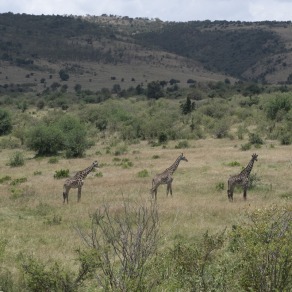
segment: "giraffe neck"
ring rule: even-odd
[[[181,160],[181,156],[179,156],[176,160],[170,167],[165,170],[171,175],[175,172]]]
[[[80,172],[78,175],[78,177],[83,178],[84,178],[92,171],[95,166],[95,165],[92,164],[92,165],[81,171]]]
[[[244,170],[241,172],[242,175],[249,176],[250,173],[253,167],[254,161],[254,159],[251,159],[251,160]]]

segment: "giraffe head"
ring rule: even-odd
[[[95,167],[93,168],[98,167],[98,163],[99,162],[95,161],[92,163],[92,167]]]
[[[187,158],[183,155],[183,152],[180,157],[180,161],[181,160],[188,162]]]
[[[252,154],[252,159],[253,161],[257,161],[257,159],[258,155],[256,154]]]

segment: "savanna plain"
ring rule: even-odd
[[[146,142],[127,145],[125,153],[117,157],[110,152],[106,141],[99,142],[88,150],[85,158],[69,159],[60,159],[55,163],[49,163],[49,157],[34,158],[35,152],[24,151],[25,163],[22,167],[9,167],[9,158],[14,150],[5,149],[1,150],[0,163],[1,177],[8,176],[11,180],[1,183],[0,202],[1,239],[6,241],[5,252],[1,260],[9,270],[17,274],[17,260],[22,254],[31,255],[43,262],[56,260],[73,267],[76,263],[76,249],[83,248],[84,243],[76,231],[76,226],[89,230],[91,222],[90,216],[99,208],[106,205],[114,212],[123,212],[123,202],[128,201],[138,205],[150,204],[152,200],[150,193],[152,177],[168,168],[183,151],[189,162],[182,161],[173,176],[173,196],[166,196],[166,185],[161,185],[158,189],[157,203],[161,231],[163,235],[160,244],[165,247],[170,246],[179,238],[191,239],[201,235],[207,231],[211,234],[230,229],[235,225],[240,225],[245,219],[246,213],[274,206],[291,206],[292,186],[291,176],[292,160],[292,145],[283,146],[274,141],[268,141],[260,148],[241,152],[240,145],[245,141],[233,139],[208,139],[189,141],[188,149],[176,149],[176,142],[170,142],[164,147],[152,147]],[[65,179],[54,179],[55,171],[62,169],[70,169],[70,175],[89,166],[94,160],[98,161],[100,167],[88,175],[83,186],[81,201],[77,204],[77,189],[71,189],[68,204],[63,204],[62,190]],[[227,181],[230,175],[239,173],[249,162],[253,153],[258,153],[258,160],[254,165],[252,174],[255,178],[253,187],[249,190],[245,202],[240,188],[235,190],[233,203],[229,202],[227,196]],[[123,166],[122,161],[128,161],[128,167]],[[138,175],[143,172],[147,175]]]

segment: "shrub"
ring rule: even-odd
[[[262,139],[259,135],[260,134],[254,133],[250,133],[249,136],[249,143],[255,145],[262,145],[264,143]]]
[[[15,152],[15,154],[14,152],[10,158],[9,166],[10,165],[12,167],[16,167],[23,166],[24,164],[24,158],[23,153],[19,152]]]
[[[187,140],[182,140],[184,141],[180,141],[175,147],[177,149],[182,149],[189,148],[189,144]]]
[[[291,100],[291,96],[286,94],[278,96],[277,96],[269,101],[266,107],[266,113],[268,118],[273,120],[277,119],[282,120],[285,113],[289,112],[292,106]]]
[[[25,177],[20,177],[22,178],[18,178],[11,181],[10,185],[14,185],[13,186],[23,183],[27,181],[27,178]]]
[[[97,172],[95,175],[95,177],[103,177],[103,173],[101,172]]]
[[[149,177],[149,172],[145,169],[143,170],[139,172],[138,172],[137,176],[140,178]]]
[[[48,225],[60,225],[62,220],[62,217],[57,215],[55,215],[51,218],[47,218],[45,222],[44,223]]]
[[[9,176],[5,176],[1,178],[0,179],[0,183],[4,183],[5,182],[11,180],[11,177]]]
[[[229,125],[227,121],[225,120],[219,120],[216,124],[214,129],[214,133],[215,137],[221,139],[219,138],[223,138],[227,137],[229,129]]]
[[[56,157],[50,157],[48,161],[48,163],[55,164],[59,162],[58,158]]]
[[[247,144],[242,144],[241,146],[241,150],[244,151],[250,150],[251,146],[251,144],[249,143],[245,143]]]
[[[56,170],[54,176],[55,179],[59,179],[69,177],[69,169],[63,170],[65,169],[60,169],[62,170]]]
[[[110,207],[105,205],[96,211],[91,217],[91,231],[88,233],[79,228],[77,230],[81,237],[88,246],[88,251],[84,253],[84,262],[91,266],[95,266],[98,281],[103,290],[108,291],[150,291],[151,287],[146,279],[146,269],[147,265],[155,255],[158,247],[159,235],[159,226],[158,211],[155,203],[149,206],[143,205],[132,205],[125,201],[119,213],[114,207],[111,211]]]
[[[291,208],[282,208],[275,206],[264,210],[258,210],[248,214],[249,221],[241,226],[234,226],[230,236],[230,248],[236,255],[241,268],[237,271],[240,273],[239,277],[243,291],[292,291],[292,285],[291,279],[292,275],[292,243],[291,239],[292,233],[292,215]]]
[[[0,108],[0,136],[3,135],[9,134],[11,132],[12,128],[12,121],[11,116],[9,112],[5,110]]]
[[[216,187],[217,192],[218,191],[224,190],[224,182],[221,182],[217,183],[215,189]]]
[[[236,161],[232,161],[232,162],[227,163],[227,166],[231,166],[232,167],[236,166],[240,166],[240,163]]]
[[[166,132],[160,132],[158,136],[158,142],[161,144],[166,143],[168,141],[168,137]]]
[[[51,125],[47,126],[43,124],[41,124],[31,129],[28,134],[27,140],[26,142],[29,149],[36,151],[38,155],[56,155],[59,151],[63,149],[63,141],[64,139],[63,134],[60,129],[55,126],[56,125]]]
[[[72,276],[72,271],[67,271],[57,262],[53,262],[46,264],[41,263],[40,261],[30,257],[23,260],[22,268],[24,272],[25,278],[25,282],[29,289],[29,291],[35,292],[44,291],[76,291],[77,287],[81,284],[81,278],[83,281],[83,276],[77,281]]]
[[[65,134],[63,138],[63,143],[67,158],[76,157],[82,157],[88,145],[87,138],[87,133],[85,127],[78,119],[71,116],[63,116],[57,123],[57,127]]]

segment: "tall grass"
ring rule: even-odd
[[[20,276],[20,265],[19,258],[23,255],[32,255],[43,263],[53,260],[62,262],[66,266],[70,266],[76,273],[79,267],[73,263],[76,256],[75,250],[83,247],[82,241],[73,227],[76,223],[86,228],[90,223],[90,216],[103,204],[109,205],[114,212],[121,212],[125,195],[130,201],[143,203],[151,200],[150,191],[152,177],[172,164],[180,152],[176,147],[177,142],[167,142],[166,147],[151,147],[145,142],[128,146],[128,151],[119,158],[124,161],[132,161],[131,167],[120,167],[115,160],[114,153],[105,153],[107,145],[99,143],[87,151],[85,158],[71,159],[59,159],[58,164],[47,163],[47,159],[28,159],[21,168],[11,168],[8,164],[11,150],[2,149],[0,161],[0,173],[11,179],[1,179],[0,202],[1,239],[7,244],[1,253],[2,264],[11,274],[15,282]],[[256,150],[258,158],[252,173],[258,178],[255,185],[247,194],[247,202],[244,202],[241,189],[234,192],[234,203],[228,203],[226,185],[228,177],[239,172],[242,165],[246,165],[255,149],[241,152],[238,146],[242,141],[223,139],[206,139],[195,141],[189,141],[189,147],[183,150],[189,163],[180,164],[173,176],[173,196],[166,197],[165,184],[158,187],[157,205],[160,216],[160,227],[164,237],[163,246],[171,246],[178,239],[190,240],[199,237],[207,231],[211,234],[239,224],[247,211],[261,209],[273,205],[291,205],[290,197],[286,195],[292,192],[292,182],[289,178],[291,171],[291,146],[276,145],[272,147],[266,144],[261,148]],[[97,156],[102,168],[102,177],[97,178],[94,173],[88,175],[83,185],[81,202],[77,204],[77,189],[70,189],[68,206],[62,204],[62,187],[65,179],[55,180],[54,173],[60,169],[69,169],[71,174],[87,167],[96,157],[95,153],[102,149],[105,154]],[[23,176],[27,179],[16,185],[10,184]],[[34,175],[37,170],[41,175]],[[25,156],[31,156],[28,151]]]

